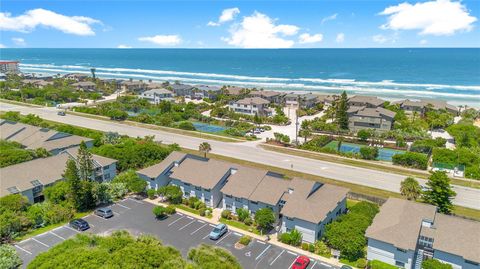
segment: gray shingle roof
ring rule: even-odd
[[[251,105],[249,104],[258,105],[268,104],[270,103],[269,101],[259,97],[248,97],[237,101],[236,103],[242,105]]]
[[[374,96],[365,96],[355,95],[357,96],[350,97],[348,100],[349,104],[351,102],[355,102],[367,104],[370,104],[374,106],[382,106],[385,101]]]
[[[211,189],[217,185],[225,175],[230,172],[230,168],[232,168],[232,164],[224,162],[211,159],[205,160],[191,158],[187,158],[179,164],[179,166],[172,168],[173,173],[169,176],[172,178],[177,179],[184,182],[207,189]]]
[[[187,154],[175,151],[170,154],[163,160],[160,162],[156,164],[137,171],[138,174],[141,174],[146,176],[150,178],[155,178],[164,173],[166,169],[170,167],[176,162],[181,162],[187,155]]]

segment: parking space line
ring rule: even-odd
[[[317,262],[318,261],[315,261],[311,268],[312,269],[316,266]]]
[[[187,216],[188,219],[193,220],[193,217]]]
[[[169,224],[167,225],[170,226],[174,224],[180,220],[184,218],[184,216],[181,217]]]
[[[32,253],[17,245],[14,246],[21,250],[25,252],[30,255],[32,255]]]
[[[267,243],[259,240],[256,240],[256,242],[257,242],[264,245]]]
[[[122,207],[128,209],[132,209],[119,203],[116,203],[116,205],[118,205]]]
[[[297,256],[297,253],[291,252],[292,251],[287,251],[289,254]]]
[[[202,240],[207,238],[210,234],[209,232],[207,235],[202,238]]]
[[[275,261],[285,252],[285,250],[281,250],[283,251],[270,263],[270,266],[272,266]]]
[[[212,227],[216,227],[216,225],[212,224],[208,224]]]
[[[142,202],[131,198],[127,198],[127,199],[139,204],[145,204]]]
[[[324,266],[331,268],[332,266],[323,262],[320,262],[320,264],[322,264]]]
[[[184,229],[186,227],[195,222],[195,220],[192,220],[192,221],[180,228],[179,231]]]
[[[50,247],[50,246],[40,241],[35,238],[33,238],[31,239],[38,243],[48,248]]]
[[[208,224],[204,224],[204,225],[200,227],[190,234],[192,235],[197,232],[201,229],[207,225]]]
[[[79,233],[79,231],[72,228],[68,226],[62,226],[69,229],[77,233]]]
[[[59,229],[63,228],[63,226],[59,226],[61,227],[58,227],[52,230],[53,231],[59,230]]]
[[[67,240],[65,238],[57,234],[52,231],[49,232],[49,233],[63,240]]]
[[[205,222],[201,220],[196,220],[201,223],[205,223]]]
[[[256,260],[258,260],[264,253],[265,255],[265,253],[271,246],[272,245],[268,245],[255,259]]]
[[[185,215],[182,213],[177,213],[178,215],[183,216]]]
[[[220,243],[222,240],[229,236],[232,232],[227,233],[226,235],[216,242],[216,244]]]
[[[234,234],[238,236],[242,236],[243,235],[237,232],[234,232]]]
[[[113,213],[118,215],[122,215],[121,214],[117,212],[112,210]]]
[[[296,256],[288,268],[292,268],[293,265],[298,257],[298,255],[296,255]]]

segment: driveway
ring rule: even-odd
[[[72,229],[66,225],[45,233],[23,241],[16,244],[17,251],[24,262],[23,268],[37,255],[79,233],[89,233],[103,235],[107,235],[117,230],[126,230],[135,235],[146,234],[154,235],[165,244],[174,246],[186,257],[189,250],[203,243],[220,247],[227,249],[237,257],[243,268],[286,268],[290,268],[296,258],[299,254],[264,241],[253,239],[249,245],[242,249],[236,249],[235,244],[243,234],[233,231],[229,231],[217,241],[210,240],[208,236],[214,225],[181,213],[177,213],[163,220],[156,220],[151,212],[154,205],[129,198],[127,198],[111,206],[115,216],[109,219],[104,219],[95,215],[89,215],[83,218],[92,226],[88,231],[80,232]],[[339,269],[335,266],[316,260],[312,260],[308,268],[313,269]]]

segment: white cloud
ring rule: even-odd
[[[8,48],[6,46],[0,43],[0,48]]]
[[[338,15],[338,13],[334,13],[336,14],[333,14],[329,16],[323,18],[321,22],[321,24],[323,24],[328,21],[331,21],[336,19]]]
[[[397,33],[392,34],[394,35],[387,36],[380,34],[379,34],[372,36],[372,41],[376,43],[382,44],[389,43],[396,43],[396,42],[398,39],[399,38]]]
[[[20,46],[26,46],[26,41],[22,38],[15,37],[10,39],[12,40],[12,41],[15,45]]]
[[[81,35],[81,36],[96,35],[91,26],[92,24],[101,23],[100,21],[92,18],[80,16],[67,16],[53,12],[53,11],[42,9],[35,9],[24,12],[24,14],[14,17],[9,13],[0,12],[0,30],[11,31],[15,31],[27,33],[33,31],[36,27],[41,26],[49,28],[53,28],[68,34]]]
[[[381,26],[382,29],[403,30],[419,30],[421,35],[451,35],[459,31],[470,31],[473,27],[473,23],[478,19],[470,15],[466,7],[460,1],[442,0],[435,0],[426,2],[420,2],[413,5],[405,2],[395,6],[388,7],[379,14],[388,16],[388,22]]]
[[[338,33],[335,40],[336,43],[343,43],[345,40],[345,34],[343,33]]]
[[[319,33],[320,34],[309,35],[311,34],[306,33],[299,35],[299,43],[302,44],[317,43],[322,41],[323,39],[323,35]]]
[[[425,39],[422,39],[422,41],[421,39],[419,43],[422,45],[425,45],[429,42]]]
[[[121,44],[117,46],[117,48],[122,49],[126,49],[133,48],[131,46],[123,44]]]
[[[255,11],[251,16],[245,16],[240,24],[233,25],[230,30],[230,37],[226,38],[224,37],[221,39],[231,45],[244,48],[287,48],[292,47],[295,43],[293,40],[285,39],[284,36],[291,36],[297,34],[299,27],[292,25],[277,25],[274,19],[272,19],[266,15]]]
[[[211,21],[207,23],[207,26],[219,26],[224,23],[230,21],[232,21],[236,16],[236,15],[240,13],[240,12],[239,8],[235,7],[236,8],[231,8],[223,10],[218,20],[218,22]]]
[[[149,42],[157,45],[164,46],[174,46],[180,44],[182,41],[179,35],[155,35],[155,36],[147,37],[141,37],[137,39],[140,41],[145,42]]]

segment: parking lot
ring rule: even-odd
[[[296,258],[299,254],[263,241],[253,239],[249,245],[242,249],[236,249],[235,244],[243,234],[232,231],[229,231],[217,241],[210,240],[208,236],[214,225],[181,213],[177,213],[163,220],[156,220],[152,213],[153,204],[128,198],[111,206],[115,216],[109,219],[104,219],[95,215],[90,215],[83,218],[90,223],[91,228],[81,233],[90,233],[106,235],[116,230],[127,230],[134,235],[145,234],[151,234],[156,236],[165,244],[171,245],[178,249],[185,257],[191,247],[195,247],[202,243],[218,246],[229,250],[238,258],[243,268],[290,268]],[[47,250],[51,247],[75,235],[79,232],[65,225],[48,232],[20,242],[15,245],[19,254],[24,261],[24,267],[38,254]],[[334,267],[325,263],[313,259],[308,268],[334,269]]]

